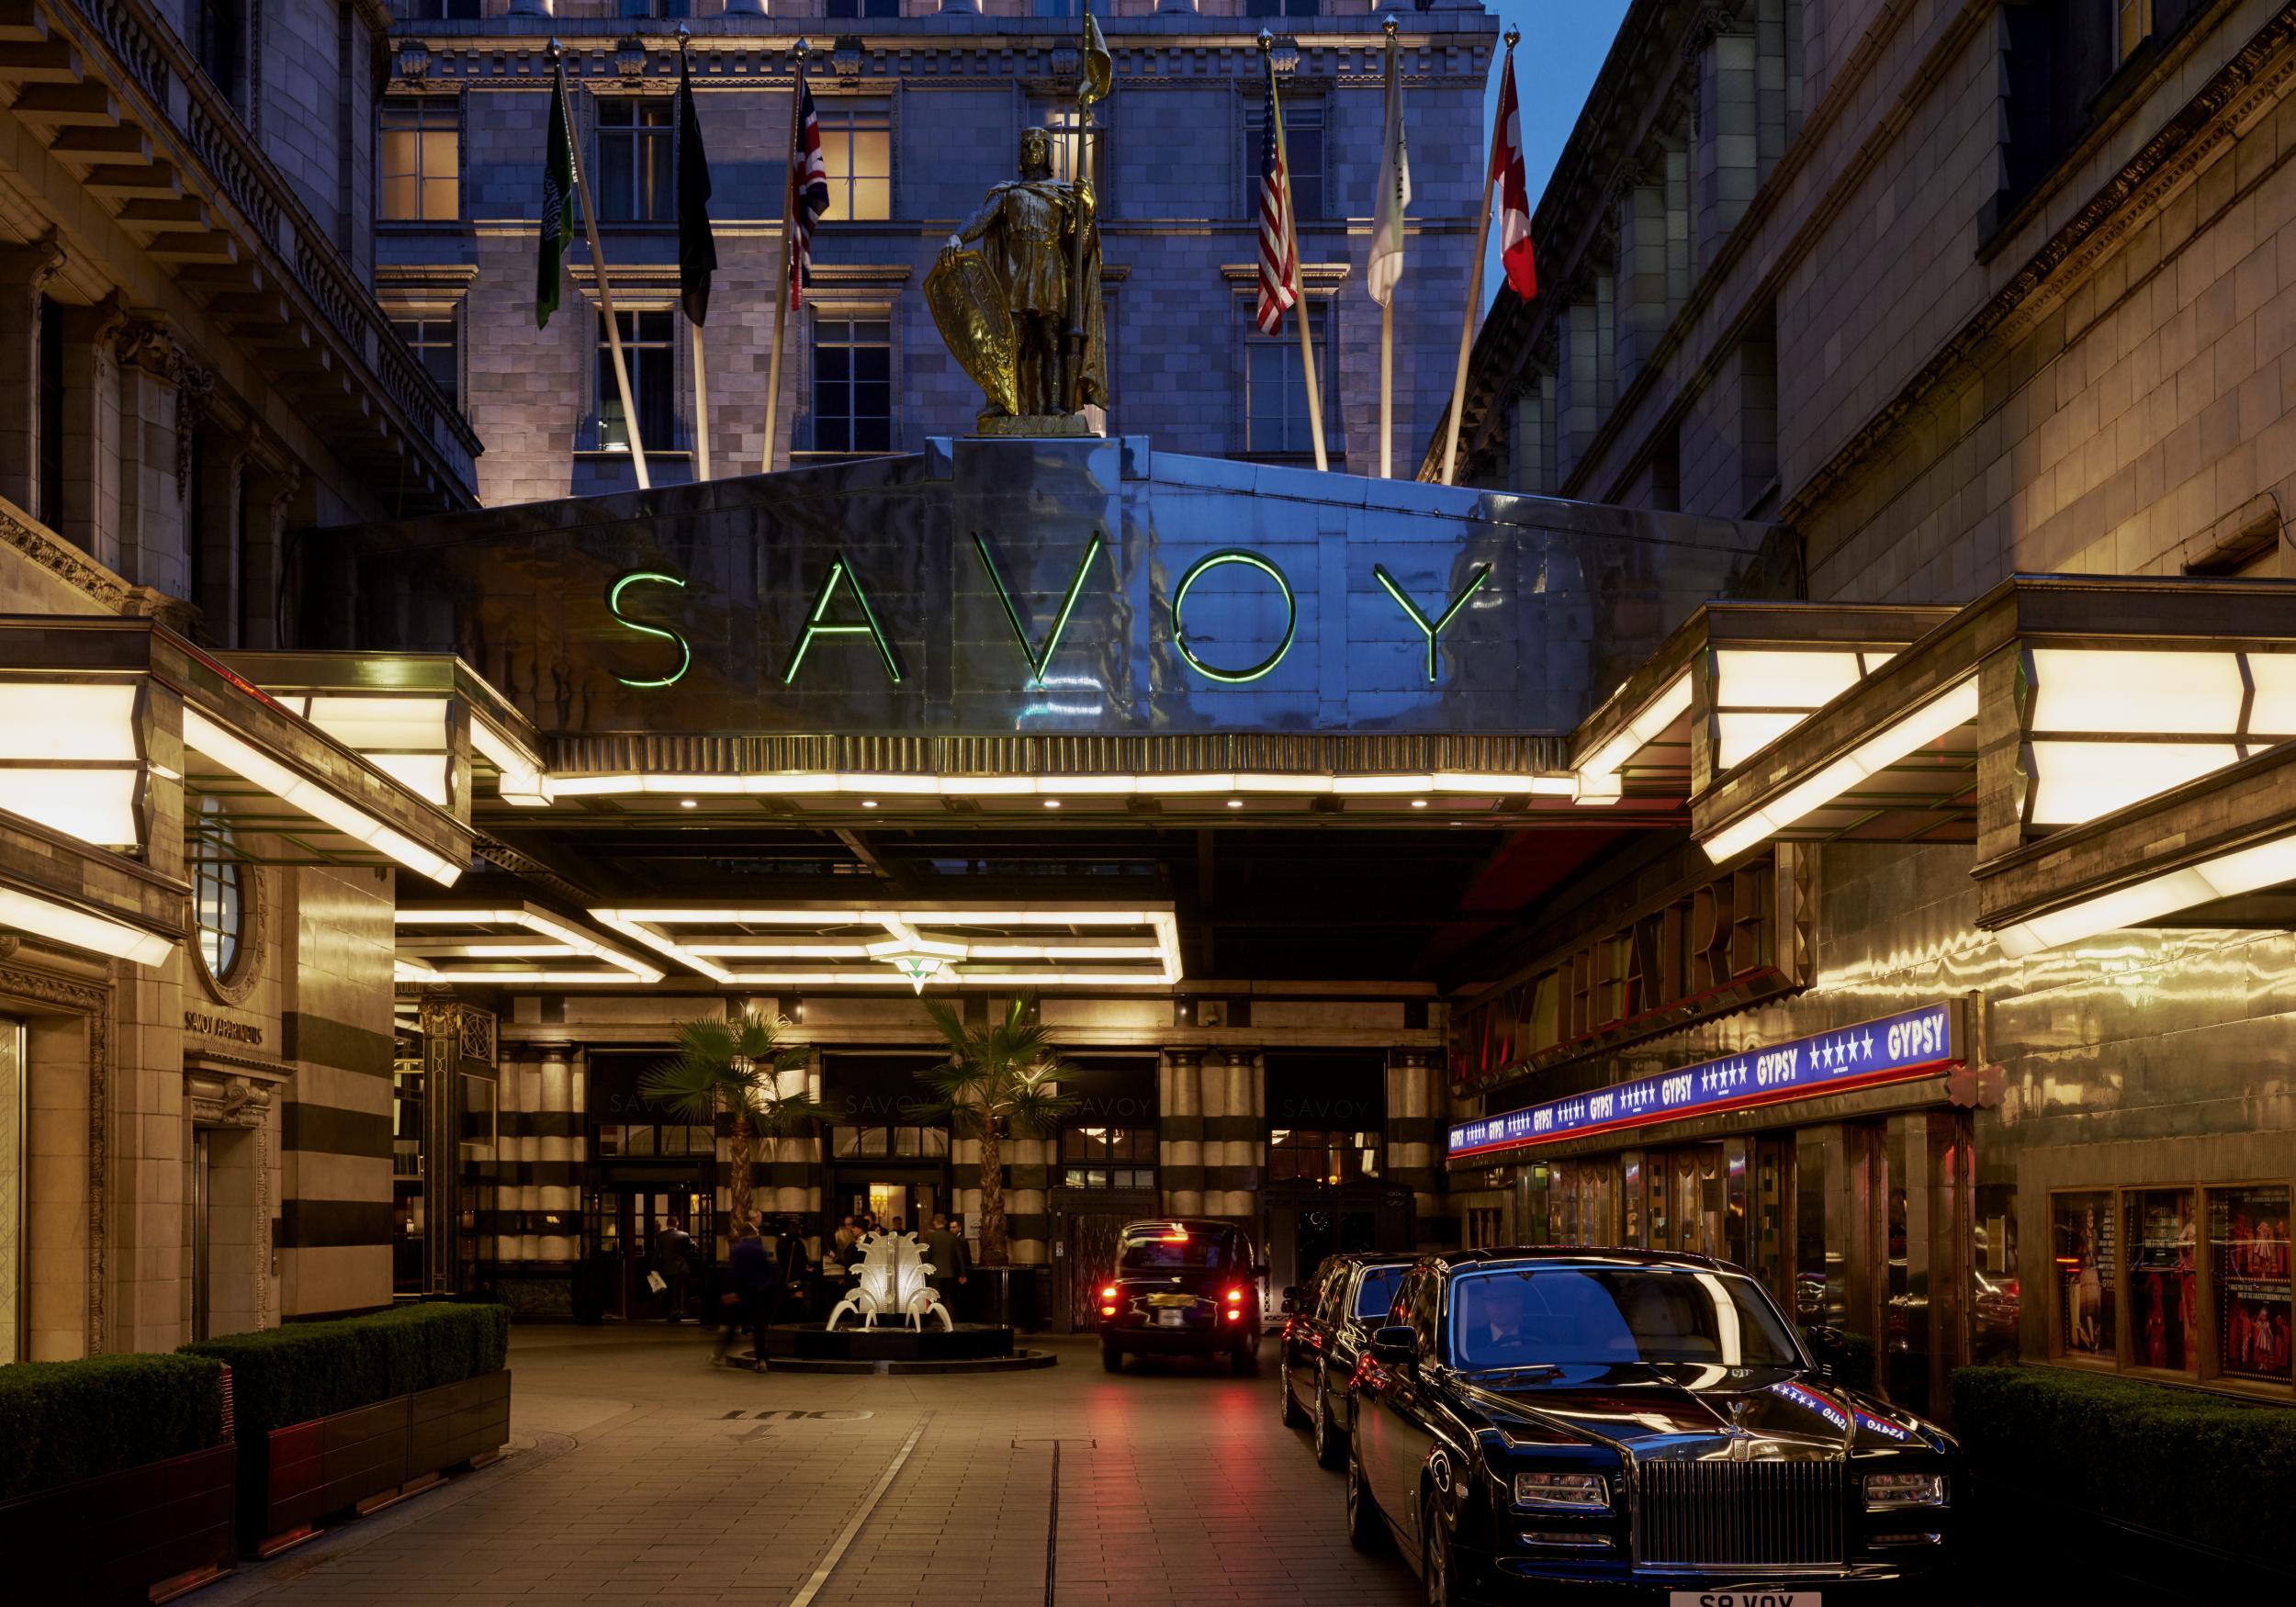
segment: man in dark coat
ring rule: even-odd
[[[674,1219],[656,1237],[652,1247],[654,1269],[664,1281],[665,1320],[673,1324],[683,1321],[689,1278],[694,1264],[696,1246],[681,1221]]]
[[[746,1221],[737,1221],[728,1259],[728,1268],[738,1317],[726,1322],[715,1359],[724,1362],[745,1330],[752,1336],[756,1371],[768,1371],[765,1332],[771,1313],[774,1269],[772,1259],[757,1230]]]
[[[934,1213],[929,1228],[918,1236],[926,1257],[934,1269],[929,1280],[932,1287],[938,1292],[953,1322],[957,1315],[957,1287],[965,1282],[970,1270],[967,1242],[952,1229],[946,1214]]]

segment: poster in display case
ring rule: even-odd
[[[2115,1200],[2110,1190],[2055,1195],[2052,1200],[2053,1253],[2058,1292],[2058,1343],[2064,1355],[2117,1360],[2117,1322],[2118,1250]]]
[[[2253,1186],[2209,1191],[2209,1232],[2212,1276],[2217,1298],[2217,1368],[2224,1376],[2286,1383],[2291,1378],[2291,1270],[2290,1189],[2285,1186]]]
[[[2174,1371],[2191,1371],[2199,1352],[2196,1229],[2193,1190],[2182,1188],[2133,1191],[2125,1196],[2130,1278],[2132,1362],[2135,1365]]]

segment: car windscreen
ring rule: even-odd
[[[1683,1363],[1727,1366],[1799,1366],[1803,1361],[1775,1309],[1750,1279],[1728,1274],[1688,1269],[1551,1267],[1491,1269],[1458,1275],[1451,1282],[1452,1363],[1462,1369],[1549,1365],[1559,1366]]]
[[[1384,1319],[1390,1310],[1396,1287],[1407,1269],[1401,1265],[1371,1267],[1365,1269],[1356,1298],[1355,1314],[1357,1318],[1377,1322]]]
[[[1128,1237],[1121,1242],[1120,1267],[1126,1272],[1188,1269],[1221,1269],[1234,1264],[1235,1235],[1224,1232],[1166,1233],[1151,1236]]]

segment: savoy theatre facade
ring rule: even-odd
[[[15,1354],[122,1348],[423,1294],[492,1287],[533,1315],[647,1317],[649,1241],[672,1218],[722,1249],[726,1143],[648,1103],[640,1084],[683,1021],[754,1010],[785,1017],[827,1122],[760,1147],[759,1203],[805,1219],[976,1210],[978,1153],[917,1099],[936,1040],[918,995],[952,998],[975,1020],[1028,994],[1075,1070],[1075,1111],[1006,1151],[1015,1259],[1040,1267],[1055,1322],[1075,1309],[1118,1221],[1149,1212],[1230,1217],[1264,1234],[1278,1289],[1332,1249],[1556,1240],[1708,1251],[1755,1269],[1809,1321],[1875,1341],[1891,1394],[1935,1409],[1947,1366],[2003,1350],[2288,1397],[2290,1142],[2285,1018],[2296,815],[2296,588],[2274,581],[2012,578],[1963,608],[1807,604],[1777,528],[1167,455],[1139,440],[958,440],[913,456],[308,534],[288,577],[291,651],[206,652],[43,532],[10,543],[0,747],[0,999],[16,1129]]]

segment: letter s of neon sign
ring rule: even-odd
[[[684,676],[691,665],[691,648],[684,637],[676,631],[641,623],[622,612],[622,599],[626,590],[640,583],[658,583],[683,589],[687,582],[671,575],[655,571],[636,571],[623,576],[613,584],[608,594],[609,610],[619,624],[635,632],[677,643],[681,660],[675,670],[659,679],[635,679],[616,674],[615,679],[624,685],[636,689],[662,688],[673,685]]]

